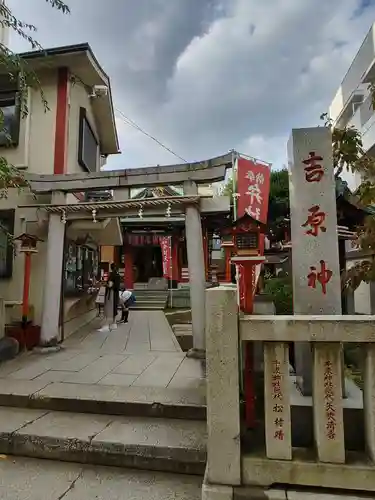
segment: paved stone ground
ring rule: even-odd
[[[19,390],[30,395],[50,385],[65,385],[66,392],[70,392],[68,385],[97,386],[98,390],[107,386],[116,387],[185,389],[196,390],[203,394],[205,387],[201,364],[199,361],[186,358],[179,345],[162,311],[131,311],[129,324],[119,325],[118,329],[110,332],[101,332],[96,329],[100,326],[97,321],[93,323],[91,329],[84,329],[66,340],[63,348],[59,353],[47,354],[28,353],[13,360],[0,365],[0,379],[6,379],[7,383],[1,382],[2,387],[13,387],[15,392]]]
[[[0,460],[0,499],[5,500],[143,500],[149,499],[156,500],[201,500],[201,477],[196,477],[109,468],[101,467],[84,467],[74,464],[8,457],[3,456]]]
[[[105,467],[81,466],[77,464],[0,456],[0,499],[5,500],[149,500],[201,500],[201,477],[180,475]],[[373,498],[350,495],[344,495],[276,490],[268,492],[263,500],[330,500],[357,500]]]

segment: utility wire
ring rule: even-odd
[[[125,115],[122,111],[117,108],[116,107],[116,111],[120,116],[120,117],[124,122],[125,123],[131,126],[152,140],[164,149],[185,163],[188,163],[188,161],[179,155],[160,141],[155,137],[150,134],[143,129],[135,122]]]

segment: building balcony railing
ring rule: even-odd
[[[347,125],[348,127],[353,126],[358,130],[359,130],[362,136],[363,146],[366,151],[371,150],[375,144],[375,113],[372,106],[371,96],[368,96],[364,101],[358,108]]]
[[[343,98],[343,103],[347,102],[352,94],[357,89],[359,84],[366,84],[374,80],[375,70],[375,50],[374,25],[373,25],[364,40],[345,76],[342,82],[341,87]]]

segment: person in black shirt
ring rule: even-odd
[[[111,263],[111,268],[106,285],[105,296],[104,310],[104,314],[106,318],[111,320],[110,329],[115,328],[116,326],[116,317],[118,312],[119,300],[119,295],[121,279],[115,264]]]

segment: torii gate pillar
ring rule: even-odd
[[[190,290],[190,296],[192,320],[193,342],[193,348],[188,354],[189,357],[203,358],[205,355],[205,297],[206,281],[204,251],[200,211],[196,205],[186,205],[186,242],[188,263]],[[184,184],[184,195],[196,195],[198,191],[196,183],[191,181],[186,181]]]
[[[64,253],[65,225],[62,221],[59,214],[51,213],[49,215],[46,265],[46,271],[44,283],[42,320],[40,346],[45,347],[56,346],[60,339],[60,315],[62,284],[63,260]],[[52,193],[52,203],[66,203],[66,194],[59,192]]]

